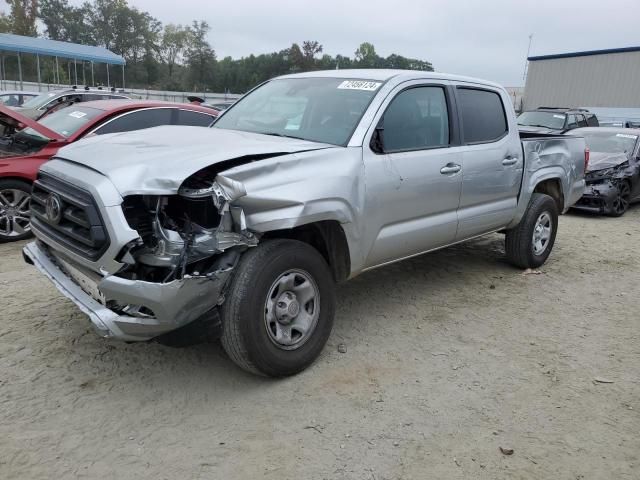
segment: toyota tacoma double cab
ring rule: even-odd
[[[336,284],[378,267],[493,232],[505,232],[507,258],[519,268],[539,267],[551,253],[558,227],[558,215],[574,204],[584,191],[585,145],[583,137],[553,136],[521,139],[508,93],[495,83],[438,73],[388,70],[346,70],[287,75],[262,83],[223,113],[209,129],[169,126],[89,138],[65,147],[41,168],[32,193],[32,229],[38,239],[24,247],[24,255],[90,318],[99,334],[127,341],[167,340],[193,325],[217,334],[231,359],[247,371],[269,376],[284,376],[300,372],[317,358],[328,339],[334,322]]]

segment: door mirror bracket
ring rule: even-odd
[[[373,152],[377,154],[381,154],[385,153],[384,148],[384,116],[378,124],[375,129],[371,138],[370,147]]]

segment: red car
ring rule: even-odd
[[[30,236],[30,216],[29,207],[31,184],[36,178],[38,170],[42,164],[56,154],[61,147],[87,136],[130,131],[164,125],[209,126],[220,112],[214,109],[193,104],[182,104],[167,102],[127,100],[100,100],[80,103],[58,110],[36,121],[28,118],[0,104],[0,123],[4,128],[5,135],[0,139],[0,242],[20,240]]]

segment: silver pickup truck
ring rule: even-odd
[[[319,355],[329,336],[335,315],[335,284],[381,266],[493,232],[506,233],[506,257],[519,268],[540,267],[551,253],[558,226],[558,217],[579,199],[584,189],[585,143],[581,137],[520,138],[509,96],[501,86],[485,81],[436,73],[378,70],[316,72],[283,76],[258,86],[225,112],[210,129],[170,126],[91,138],[61,149],[57,158],[44,165],[32,190],[32,228],[38,240],[24,247],[25,260],[34,265],[87,315],[101,335],[129,341],[168,340],[193,326],[218,334],[227,353],[241,368],[264,375],[281,376],[300,372]]]

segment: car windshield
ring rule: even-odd
[[[611,153],[623,153],[630,155],[634,150],[639,136],[635,134],[600,131],[598,132],[583,132],[575,133],[583,136],[590,151],[594,152]]]
[[[20,105],[19,94],[15,93],[11,94],[6,94],[0,95],[0,103],[4,104],[4,105],[12,107],[13,106],[18,106]]]
[[[537,111],[528,111],[522,113],[517,119],[518,125],[527,126],[542,127],[552,129],[563,129],[565,122],[565,115],[560,113]]]
[[[67,138],[77,132],[80,128],[100,115],[105,112],[101,110],[77,105],[64,108],[44,117],[38,122],[49,129]],[[18,134],[33,137],[46,138],[35,130],[29,127],[28,126]]]
[[[41,107],[58,94],[51,92],[47,92],[34,97],[24,102],[21,106],[26,109],[37,109]]]
[[[237,130],[279,136],[290,137],[342,146],[346,145],[366,109],[382,83],[378,81],[362,80],[348,80],[341,78],[289,78],[273,80],[261,86],[241,99],[231,107],[213,124],[213,128]]]

